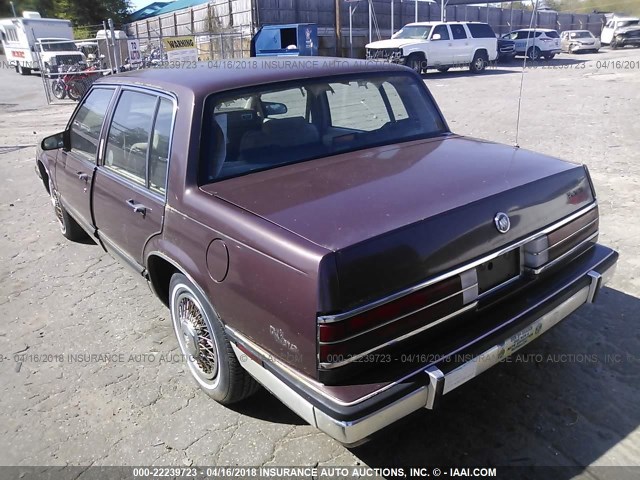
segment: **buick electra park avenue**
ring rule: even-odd
[[[312,426],[351,446],[418,409],[434,409],[452,392],[548,330],[584,304],[593,302],[614,271],[619,254],[598,243],[599,217],[597,197],[587,167],[517,148],[453,134],[420,75],[405,66],[345,60],[308,69],[266,68],[255,62],[243,69],[148,69],[105,77],[92,85],[62,132],[43,139],[36,160],[36,171],[49,195],[61,233],[71,241],[89,237],[141,277],[168,308],[178,344],[190,373],[205,393],[224,406],[245,399],[263,386]]]

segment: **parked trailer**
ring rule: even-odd
[[[41,18],[38,12],[24,12],[22,17],[18,17],[0,20],[0,36],[5,52],[7,61],[14,66],[17,73],[27,75],[34,71],[38,71],[43,69],[47,72],[56,72],[60,64],[75,64],[86,59],[84,54],[78,51],[73,41],[72,23],[68,20],[45,18]]]

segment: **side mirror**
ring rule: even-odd
[[[54,150],[67,147],[65,140],[65,132],[61,132],[56,134],[46,137],[41,141],[41,146],[42,150]]]
[[[441,34],[437,33],[432,35],[432,40],[441,40]]]
[[[272,102],[263,102],[262,105],[264,110],[265,116],[276,115],[281,115],[288,112],[287,106],[282,103]]]

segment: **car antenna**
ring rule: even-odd
[[[523,87],[524,76],[528,55],[528,51],[525,46],[525,53],[522,68],[521,74],[519,95],[518,99],[517,116],[516,124],[515,147],[520,148],[518,141],[519,139],[519,132],[520,118]],[[537,21],[536,23],[536,27],[534,27],[534,20],[537,16],[538,0],[535,0],[533,8],[529,29],[530,32],[533,28],[533,32],[532,51],[535,56],[535,28],[537,28]],[[527,39],[527,45],[528,43],[528,37]]]

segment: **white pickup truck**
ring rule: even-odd
[[[443,72],[452,67],[467,66],[474,73],[482,72],[490,61],[497,60],[497,36],[489,24],[478,22],[417,22],[406,25],[389,39],[370,43],[366,45],[367,60],[384,60],[406,65],[419,72],[433,67]]]
[[[24,12],[23,17],[0,19],[0,36],[5,52],[7,62],[14,66],[17,73],[27,75],[34,71],[56,72],[61,64],[75,64],[86,60],[85,55],[78,50],[73,40],[73,32],[70,20],[43,18],[36,12]]]

